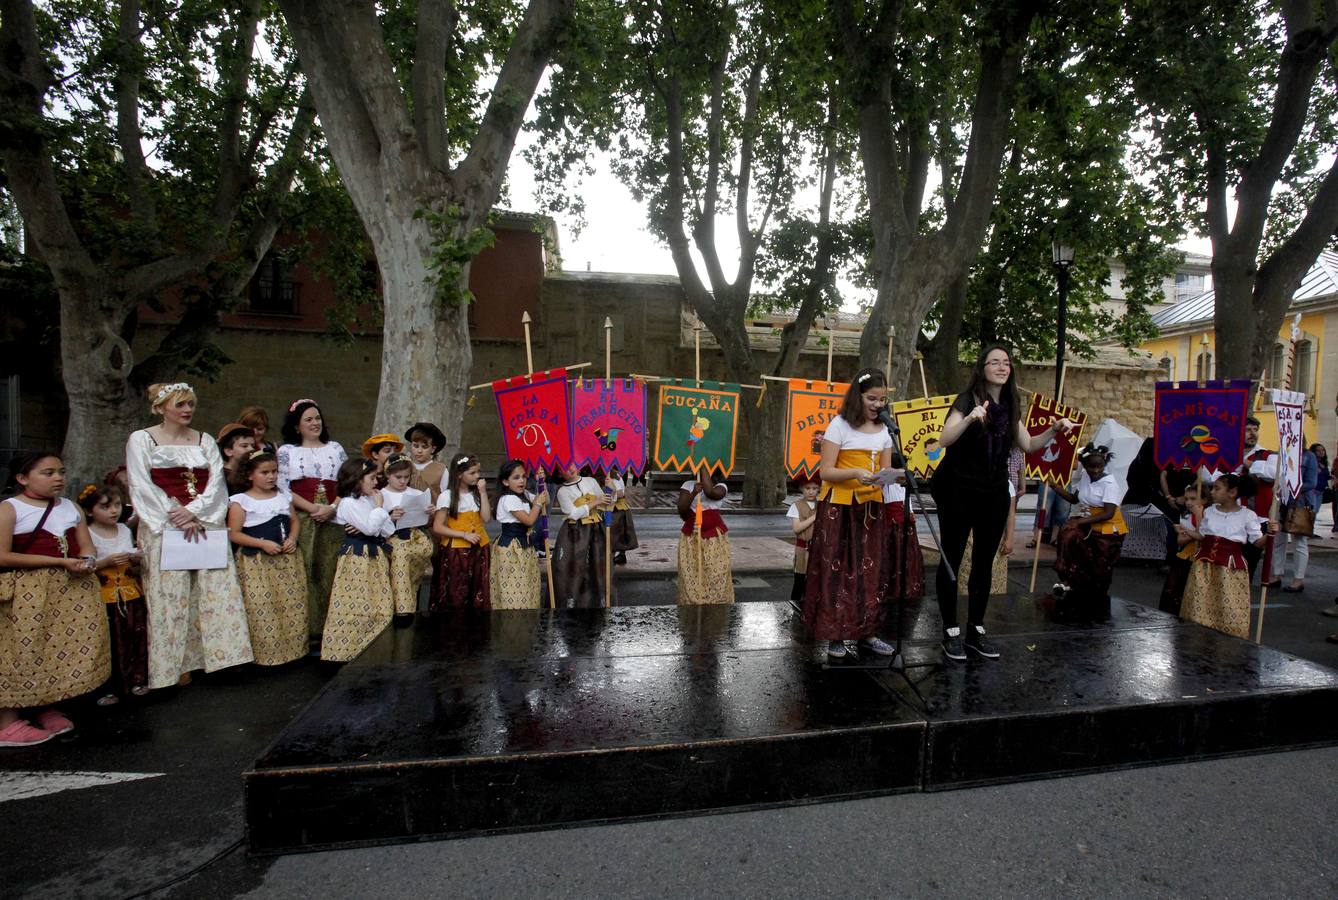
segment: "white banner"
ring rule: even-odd
[[[1269,393],[1275,410],[1279,437],[1279,453],[1283,471],[1278,480],[1277,485],[1285,485],[1285,490],[1279,497],[1285,502],[1298,496],[1301,488],[1301,463],[1303,448],[1303,420],[1306,395],[1300,392],[1272,389]]]

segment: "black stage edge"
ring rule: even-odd
[[[633,607],[608,610],[466,613],[389,629],[323,689],[244,775],[248,840],[254,853],[280,853],[958,787],[1338,742],[1338,672],[1116,599],[1111,622],[1085,626],[1050,623],[1029,597],[996,597],[987,626],[1003,658],[911,671],[927,707],[886,671],[822,669],[825,646],[810,641],[787,603],[747,603],[715,607]],[[907,661],[937,660],[938,617],[934,602],[912,602]]]

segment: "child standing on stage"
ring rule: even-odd
[[[230,541],[239,548],[236,563],[256,664],[268,666],[283,664],[305,656],[308,651],[308,601],[306,572],[298,545],[300,525],[292,495],[277,489],[278,467],[275,453],[258,449],[241,463],[240,473],[248,485],[247,489],[230,497],[227,521]]]
[[[386,433],[371,436],[363,442],[361,450],[364,457],[372,460],[378,465],[378,469],[384,476],[384,466],[387,459],[392,455],[400,453],[404,450],[404,443],[399,437],[393,434]]]
[[[907,495],[906,487],[898,482],[884,486],[884,502],[888,536],[888,559],[890,568],[888,580],[887,600],[891,602],[903,598],[910,599],[923,597],[924,588],[924,571],[923,552],[920,546],[915,518],[906,501]]]
[[[347,531],[339,555],[321,647],[321,659],[331,661],[349,661],[362,652],[391,621],[394,613],[394,600],[390,581],[388,537],[394,533],[394,523],[384,508],[384,498],[378,487],[381,478],[372,459],[347,460],[339,469],[337,489],[340,498],[335,521]]]
[[[604,537],[601,533],[602,513],[609,504],[604,490],[593,477],[581,474],[580,468],[572,462],[565,470],[563,483],[557,490],[557,503],[565,518],[558,533],[553,552],[554,587],[557,608],[594,608],[604,606]]]
[[[22,747],[42,743],[75,727],[51,704],[95,690],[108,679],[111,671],[107,623],[93,570],[92,545],[81,509],[63,496],[66,470],[57,455],[27,452],[11,461],[11,471],[22,492],[0,504],[0,599],[6,607],[0,621],[0,747]]]
[[[1243,638],[1248,638],[1250,615],[1250,584],[1243,548],[1248,543],[1261,548],[1266,543],[1266,535],[1255,512],[1241,506],[1238,499],[1248,475],[1223,474],[1214,481],[1210,490],[1212,504],[1204,508],[1202,519],[1197,528],[1176,527],[1179,533],[1199,542],[1184,594],[1181,613],[1183,618]],[[1268,521],[1266,534],[1276,534],[1277,522]]]
[[[241,473],[241,464],[256,448],[255,436],[253,431],[243,424],[234,422],[226,425],[217,433],[217,443],[223,462],[224,476],[230,492],[244,492],[249,486]]]
[[[633,521],[630,512],[630,505],[626,497],[626,484],[617,469],[612,469],[605,475],[604,484],[606,490],[612,493],[613,504],[612,523],[609,536],[614,554],[613,561],[615,565],[627,565],[626,551],[636,549],[639,545]]]
[[[438,427],[429,422],[417,422],[405,432],[405,437],[409,444],[409,453],[415,470],[409,482],[410,486],[420,490],[429,490],[434,507],[443,488],[447,467],[435,458],[444,447],[446,442],[444,435]]]
[[[681,485],[677,502],[678,515],[684,520],[678,547],[678,579],[677,602],[681,605],[694,605],[718,603],[733,603],[735,599],[732,577],[732,562],[727,528],[719,511],[724,505],[728,490],[725,483],[713,484],[709,470],[703,469],[697,480],[688,480]]]
[[[446,488],[439,498],[432,528],[444,549],[443,557],[431,606],[433,612],[451,608],[490,609],[490,548],[485,526],[491,519],[491,507],[479,460],[468,454],[455,454],[448,466]]]
[[[887,404],[887,384],[882,370],[867,368],[860,371],[848,386],[839,415],[830,421],[823,437],[819,472],[822,482],[814,536],[810,545],[803,619],[815,637],[828,642],[827,654],[835,660],[847,656],[846,640],[858,640],[875,654],[892,655],[895,649],[877,636],[888,584],[886,517],[883,486],[877,474],[891,465],[892,439],[876,416]]]
[[[121,492],[117,486],[88,484],[79,494],[79,503],[87,515],[89,532],[96,558],[94,566],[101,584],[101,596],[108,620],[113,675],[96,704],[100,706],[114,705],[123,696],[148,694],[148,634],[147,613],[142,588],[133,570],[140,557],[130,528],[119,521],[122,510]]]
[[[408,525],[400,527],[406,503],[425,508],[431,508],[429,492],[409,486],[415,471],[412,460],[404,454],[393,454],[385,461],[384,474],[388,484],[382,491],[383,505],[396,525],[396,532],[389,542],[391,550],[390,575],[396,615],[411,615],[417,610],[419,582],[430,573],[434,550],[433,542],[428,535],[428,525]]]
[[[1159,610],[1179,617],[1183,597],[1192,564],[1197,553],[1198,544],[1185,532],[1197,529],[1202,519],[1203,507],[1199,484],[1195,482],[1188,485],[1184,490],[1183,499],[1185,510],[1176,528],[1178,551],[1169,561],[1168,570],[1159,603]]]
[[[1062,618],[1108,619],[1110,611],[1109,591],[1114,565],[1119,556],[1124,536],[1128,531],[1120,507],[1123,492],[1105,468],[1112,456],[1107,447],[1090,443],[1079,452],[1080,471],[1075,489],[1071,491],[1056,485],[1053,489],[1076,508],[1061,530],[1055,568],[1061,580],[1053,589],[1056,615]]]
[[[494,609],[536,609],[540,607],[541,581],[537,556],[528,539],[527,532],[538,520],[549,500],[546,493],[536,496],[525,490],[528,473],[522,460],[509,460],[501,466],[498,477],[500,493],[497,505],[497,520],[503,527],[491,560],[491,602]]]
[[[816,506],[820,482],[816,480],[808,480],[801,485],[801,498],[790,505],[786,518],[790,520],[795,542],[794,563],[793,567],[794,575],[791,596],[791,603],[802,606],[804,596],[808,559],[808,547],[813,535],[813,527],[816,521]]]

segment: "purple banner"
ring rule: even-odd
[[[615,469],[622,473],[640,474],[646,469],[646,388],[644,383],[630,378],[619,378],[609,381],[602,379],[579,379],[573,384],[574,456],[577,465],[604,472]]]
[[[1157,467],[1208,468],[1222,473],[1237,469],[1243,459],[1244,421],[1248,414],[1250,380],[1227,381],[1189,382],[1158,382],[1156,386],[1154,455]]]

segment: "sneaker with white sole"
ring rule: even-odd
[[[24,747],[37,745],[52,739],[54,735],[21,719],[17,719],[0,731],[0,747]]]
[[[956,661],[965,661],[967,657],[963,644],[960,627],[954,626],[945,630],[942,642],[942,651],[947,658]]]
[[[969,626],[964,643],[967,649],[986,659],[998,659],[1000,655],[998,651],[985,640],[985,629],[979,625]]]
[[[861,641],[861,645],[877,655],[886,656],[890,656],[895,655],[896,651],[894,647],[880,638],[874,636]]]
[[[846,657],[847,650],[843,641],[830,641],[827,650],[827,654],[830,658],[837,659],[842,659]]]
[[[1322,616],[1338,618],[1338,601],[1336,601],[1329,607],[1321,610]]]

